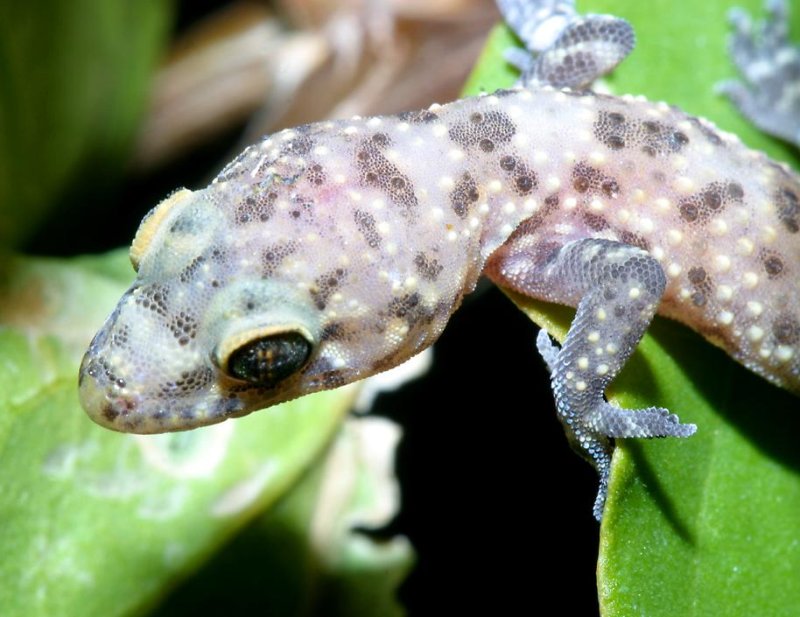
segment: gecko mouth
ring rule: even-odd
[[[219,422],[242,413],[245,405],[239,397],[218,397],[206,387],[213,378],[213,370],[207,367],[181,373],[177,378],[163,381],[157,389],[157,394],[150,397],[128,390],[126,382],[105,358],[86,354],[80,370],[79,383],[79,396],[81,404],[93,421],[102,426],[116,431],[141,434],[150,434],[186,430]]]

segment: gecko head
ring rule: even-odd
[[[422,250],[419,239],[410,237],[409,211],[402,201],[407,193],[388,194],[367,176],[383,173],[381,167],[367,173],[358,165],[378,158],[377,146],[361,146],[333,130],[283,131],[248,149],[202,191],[181,190],[163,201],[143,220],[131,246],[131,260],[138,276],[89,346],[80,370],[80,401],[97,423],[118,431],[148,433],[190,429],[242,415],[317,391],[340,386],[396,365],[423,349],[437,338],[458,300],[441,296],[443,287],[456,296],[460,288],[458,281],[437,279],[451,253]],[[310,143],[338,155],[315,161]]]
[[[148,433],[182,430],[210,424],[299,396],[320,380],[327,364],[320,354],[321,325],[317,310],[312,310],[308,292],[287,277],[265,276],[265,262],[277,260],[280,252],[290,253],[290,247],[262,229],[258,243],[273,247],[258,255],[244,232],[232,239],[225,210],[218,209],[215,198],[205,193],[181,190],[164,201],[144,219],[131,246],[131,260],[138,276],[88,347],[80,369],[80,401],[93,420],[108,428],[125,432]]]

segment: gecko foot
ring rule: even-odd
[[[521,71],[519,83],[524,86],[546,86],[579,89],[588,87],[594,80],[609,72],[631,52],[635,44],[635,36],[631,25],[623,19],[609,15],[578,15],[572,2],[557,2],[521,0],[501,0],[498,5],[506,21],[524,43],[526,49],[509,49],[505,55],[507,61]]]
[[[749,15],[742,9],[735,9],[730,12],[729,18],[734,30],[729,42],[729,54],[742,75],[742,80],[728,80],[718,84],[717,90],[727,96],[745,117],[762,130],[772,135],[800,146],[800,91],[795,87],[800,77],[800,49],[788,40],[788,9],[785,0],[767,0],[766,5],[768,15],[766,19],[754,25]]]

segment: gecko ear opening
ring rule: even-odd
[[[268,388],[276,386],[280,382],[301,370],[309,360],[313,347],[310,337],[296,330],[278,330],[271,328],[267,330],[254,330],[240,334],[224,342],[215,350],[213,359],[215,363],[227,376],[233,379]]]

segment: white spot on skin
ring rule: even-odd
[[[762,231],[761,237],[763,244],[772,244],[777,237],[777,232],[775,228],[771,226],[765,226]]]
[[[717,290],[716,296],[718,300],[724,302],[728,301],[732,298],[733,294],[733,288],[727,285],[720,285]]]
[[[599,332],[595,331],[593,331],[587,336],[587,340],[590,342],[596,342],[600,340],[600,336]]]
[[[731,266],[731,260],[728,256],[724,255],[716,255],[713,260],[714,266],[717,272],[726,272],[730,270]]]
[[[552,191],[557,191],[561,186],[561,181],[559,177],[555,176],[549,176],[545,182],[545,186],[547,190]]]
[[[587,357],[583,356],[579,358],[577,362],[578,366],[581,370],[585,370],[589,368],[589,361]]]
[[[755,249],[754,243],[748,238],[739,238],[737,241],[737,252],[742,255],[747,256],[752,255]]]
[[[667,268],[667,273],[671,278],[675,278],[679,276],[682,270],[680,265],[676,263],[671,263]]]
[[[759,282],[759,278],[757,274],[753,272],[749,271],[750,272],[745,272],[742,278],[743,282],[745,286],[750,289],[754,288]]]
[[[690,178],[686,176],[677,176],[674,181],[672,185],[675,191],[685,196],[692,194],[695,190],[695,185],[694,181]]]
[[[760,316],[763,312],[763,304],[759,302],[755,301],[748,301],[746,305],[748,314],[756,317]]]
[[[793,348],[783,345],[779,345],[775,353],[777,359],[782,362],[785,362],[789,360],[793,357],[794,353]]]
[[[630,299],[636,299],[640,297],[641,293],[641,289],[637,287],[632,287],[629,291],[628,295]]]
[[[438,187],[444,191],[449,191],[455,188],[455,182],[453,178],[449,176],[443,176],[438,183]]]
[[[463,160],[465,155],[464,151],[459,149],[450,149],[447,155],[450,160],[454,162],[459,162]]]
[[[751,326],[747,331],[746,335],[749,340],[754,343],[759,341],[763,338],[764,334],[764,330],[758,326]]]
[[[589,158],[590,162],[595,166],[601,166],[605,164],[607,160],[607,156],[603,152],[599,151],[594,151],[590,153]]]
[[[714,219],[711,223],[710,227],[713,234],[717,236],[722,236],[728,233],[729,229],[727,222],[721,219]]]
[[[652,220],[648,218],[642,218],[639,223],[639,228],[641,232],[645,234],[649,234],[653,232],[655,228],[655,226]]]
[[[667,233],[667,238],[670,245],[675,246],[679,245],[683,239],[683,233],[676,229],[670,229]]]
[[[654,202],[655,208],[662,212],[666,212],[669,211],[671,207],[671,203],[669,199],[665,198],[657,198]]]
[[[718,320],[720,324],[725,325],[730,325],[733,321],[733,314],[729,311],[721,311],[718,315]]]
[[[606,364],[599,364],[596,369],[595,373],[601,376],[606,375],[609,371],[609,366]]]
[[[585,391],[587,388],[587,384],[584,380],[580,380],[576,382],[575,386],[576,390],[581,391]]]

